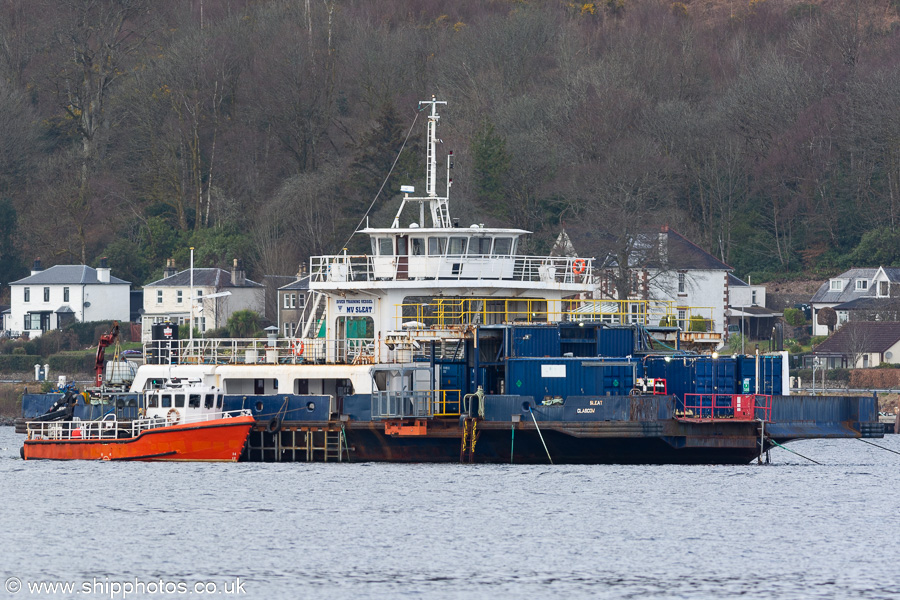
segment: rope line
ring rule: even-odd
[[[861,438],[855,438],[859,441],[873,446],[896,454],[900,454],[900,452],[884,447]]]
[[[814,463],[818,465],[822,464],[812,459],[802,455],[780,444],[769,438],[768,441],[774,445],[785,450],[803,458]]]

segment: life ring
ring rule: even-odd
[[[304,354],[305,346],[303,341],[299,341],[292,344],[293,349],[296,356],[301,356]]]
[[[180,422],[181,417],[180,412],[176,409],[172,407],[167,414],[166,421],[171,424],[176,424]]]
[[[267,433],[278,433],[281,429],[281,420],[277,417],[273,417],[268,423],[266,429]]]
[[[573,261],[572,269],[574,274],[579,275],[583,274],[586,269],[586,262],[583,258],[578,258]]]

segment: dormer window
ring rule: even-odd
[[[864,291],[868,289],[868,280],[861,279],[857,279],[859,280],[856,280],[856,285],[855,287],[857,291]]]
[[[887,281],[880,281],[879,284],[879,296],[885,297],[889,295],[889,285]]]
[[[837,280],[831,280],[830,283],[830,291],[835,291],[839,292],[843,290],[843,280],[839,280],[835,279]]]

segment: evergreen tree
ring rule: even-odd
[[[16,238],[18,227],[18,217],[11,201],[7,198],[1,198],[0,203],[0,284],[5,287],[11,282],[27,275],[27,271],[22,261],[20,251],[16,243]]]
[[[500,218],[509,218],[509,208],[504,189],[510,166],[510,157],[506,149],[506,140],[496,132],[494,125],[489,120],[483,120],[479,129],[475,134],[471,145],[474,162],[474,175],[478,202],[492,214]]]

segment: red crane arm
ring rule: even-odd
[[[95,363],[95,386],[100,387],[103,382],[103,373],[105,365],[105,348],[114,343],[119,334],[119,324],[114,320],[112,328],[109,333],[102,334],[98,346]]]

